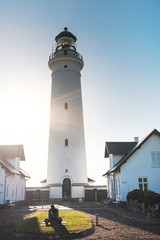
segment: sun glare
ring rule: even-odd
[[[30,133],[35,130],[34,129],[36,124],[35,122],[36,120],[34,116],[35,114],[35,106],[33,96],[29,96],[16,94],[15,90],[13,95],[11,92],[10,97],[7,98],[6,95],[1,102],[0,106],[1,108],[1,123],[0,127],[1,131],[1,135],[0,140],[1,138],[1,144],[7,144],[6,141],[10,144],[17,143],[21,143],[28,134],[28,138]]]

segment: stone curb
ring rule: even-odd
[[[71,234],[60,235],[60,234],[51,235],[43,234],[33,234],[17,233],[13,233],[13,237],[17,240],[21,239],[26,240],[39,240],[37,239],[42,240],[53,240],[60,239],[58,240],[67,239],[72,239],[86,237],[94,233],[95,229],[94,225],[93,224],[92,222],[92,228],[87,230],[83,232]]]

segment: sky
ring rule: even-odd
[[[51,73],[48,67],[48,58],[52,51],[52,41],[55,47],[55,38],[66,26],[77,38],[77,51],[83,55],[84,61],[84,68],[81,73],[86,150],[88,177],[95,179],[97,184],[106,184],[106,179],[101,175],[108,169],[108,160],[104,158],[105,141],[133,141],[133,137],[142,138],[154,129],[160,130],[160,41],[160,0],[155,0],[63,0],[0,0],[0,114],[0,145],[24,144],[26,161],[21,164],[23,168],[31,177],[26,186],[38,186],[40,182],[46,178],[47,174],[49,127],[51,86]]]

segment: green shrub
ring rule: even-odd
[[[127,195],[127,199],[128,201],[131,200],[136,200],[140,203],[144,202],[145,206],[145,208],[149,208],[147,207],[152,206],[157,203],[160,202],[160,194],[157,193],[153,191],[143,191],[138,189],[134,189],[134,190],[129,192]]]
[[[156,193],[153,191],[149,191],[151,190],[144,192],[144,203],[146,208],[150,207],[148,206],[153,206],[154,204],[159,202],[160,200],[160,194]]]
[[[134,190],[128,193],[127,196],[127,200],[136,200],[141,203],[142,202],[144,201],[144,191],[143,191],[139,189],[134,189]]]
[[[154,197],[153,195],[154,203],[156,203],[160,202],[160,194],[156,193],[155,193]]]

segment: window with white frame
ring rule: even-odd
[[[160,167],[160,152],[153,152],[151,153],[152,161],[152,167]]]
[[[139,189],[145,191],[149,190],[148,189],[148,182],[147,177],[139,177],[138,179]]]

